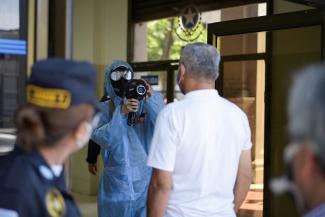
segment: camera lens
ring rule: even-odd
[[[146,88],[142,85],[138,85],[136,91],[137,89],[137,93],[140,95],[144,95],[146,92]]]

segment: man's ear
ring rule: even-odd
[[[318,156],[316,156],[314,152],[309,149],[309,151],[308,155],[311,166],[310,170],[313,176],[319,175],[320,177],[322,176],[324,177],[323,169],[321,165],[321,162]]]
[[[300,153],[301,157],[300,158],[300,168],[302,175],[304,179],[308,179],[312,178],[312,179],[318,174],[322,174],[321,168],[319,165],[319,161],[318,159],[313,152],[308,146],[304,145],[302,148],[302,153]]]
[[[186,73],[186,69],[184,65],[184,64],[181,63],[179,67],[180,68],[179,73],[180,71],[180,79],[182,80],[184,77]]]

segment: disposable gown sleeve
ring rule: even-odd
[[[111,147],[112,144],[116,144],[116,141],[121,139],[120,136],[126,134],[127,124],[127,115],[122,115],[121,112],[121,106],[117,106],[114,112],[111,112],[111,111],[107,114],[102,114],[101,118],[100,119],[98,127],[94,130],[92,134],[91,139],[101,146],[101,148],[107,149]]]
[[[157,92],[154,92],[152,96],[147,99],[146,108],[147,110],[147,114],[149,118],[153,125],[154,124],[155,124],[157,117],[161,110],[163,109],[164,105],[163,99],[161,94]]]

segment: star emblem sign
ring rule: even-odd
[[[191,6],[186,8],[185,9],[182,16],[182,24],[185,29],[191,29],[195,27],[197,25],[198,21],[198,16],[199,12],[198,11],[195,7]]]
[[[194,5],[189,5],[180,10],[181,12],[178,21],[178,26],[175,30],[177,37],[184,41],[189,42],[195,41],[202,33],[204,30],[204,26],[201,21],[201,14],[197,7]]]

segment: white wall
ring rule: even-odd
[[[114,59],[122,59],[126,60],[127,56],[127,38],[128,4],[128,0],[74,0],[73,34],[73,58],[77,60],[86,60],[91,62],[96,67],[97,73],[97,94],[99,98],[103,94],[104,70]],[[97,193],[98,181],[99,177],[88,174],[86,159],[87,151],[87,146],[85,148],[71,157],[71,187],[73,192],[93,195]]]
[[[127,25],[128,17],[127,0],[96,0],[95,9],[95,41],[94,43],[96,51],[94,54],[94,64],[103,64],[105,65],[115,59],[127,59]]]

